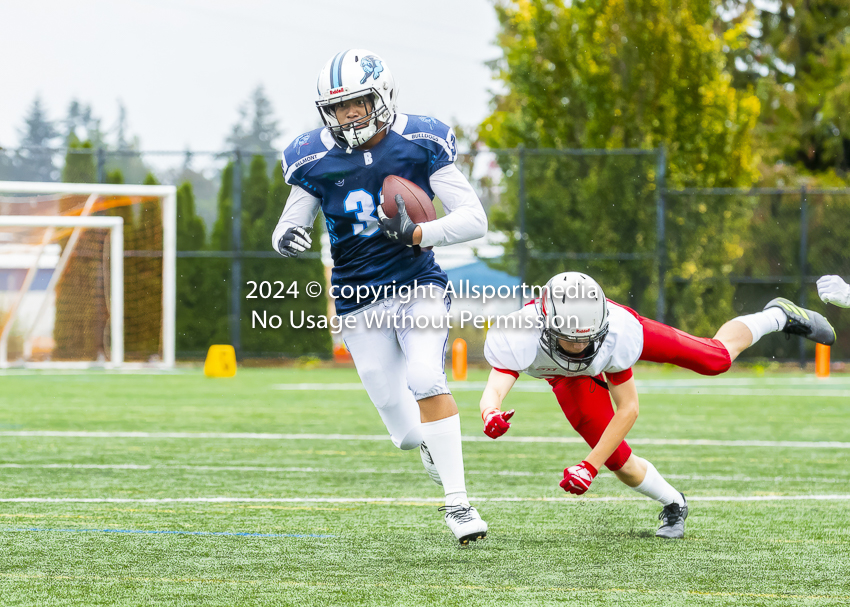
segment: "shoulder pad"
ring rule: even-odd
[[[450,162],[455,162],[457,155],[457,149],[456,138],[452,128],[437,119],[426,116],[399,114],[393,126],[392,130],[412,142],[427,148]]]
[[[485,358],[490,366],[517,371],[522,371],[532,364],[536,356],[537,350],[537,339],[533,328],[526,326],[523,311],[521,310],[498,318],[496,324],[487,333],[484,350]]]
[[[329,150],[333,148],[335,144],[326,128],[320,128],[303,134],[296,138],[285,147],[283,153],[282,168],[286,181],[291,184],[290,180],[294,172],[305,167],[311,166],[326,155]]]

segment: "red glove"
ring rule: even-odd
[[[496,439],[506,433],[511,425],[508,421],[514,414],[514,410],[503,412],[496,410],[489,413],[484,420],[485,424],[484,433],[492,439]]]
[[[567,492],[577,495],[582,495],[587,491],[598,472],[593,466],[586,461],[582,461],[580,464],[569,467],[564,470],[564,478],[559,484]]]

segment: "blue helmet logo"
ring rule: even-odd
[[[363,78],[361,79],[360,84],[365,84],[371,75],[375,81],[384,70],[381,60],[372,55],[361,58],[360,65],[363,69],[365,73]]]
[[[295,140],[293,144],[293,148],[300,157],[301,154],[301,148],[308,143],[310,136],[309,134],[304,134]]]

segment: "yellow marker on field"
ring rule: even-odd
[[[211,345],[208,351],[204,366],[204,374],[208,377],[232,377],[236,375],[237,365],[234,347],[230,345]]]

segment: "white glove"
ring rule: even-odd
[[[826,303],[830,303],[843,308],[850,308],[850,285],[838,276],[832,275],[827,275],[820,278],[817,282],[818,293],[821,299]]]

